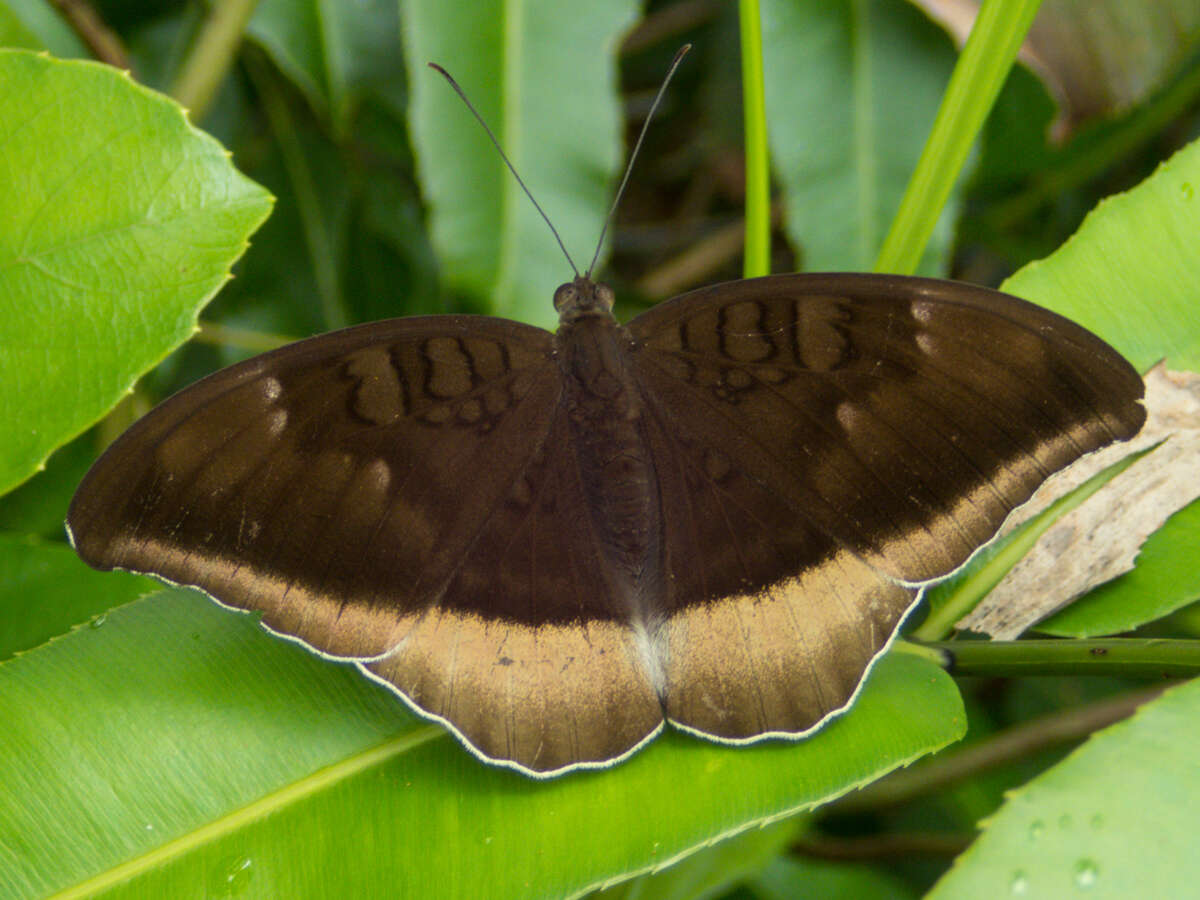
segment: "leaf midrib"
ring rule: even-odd
[[[53,900],[88,897],[132,879],[180,857],[205,844],[237,831],[278,811],[367,770],[411,751],[433,739],[446,736],[446,730],[434,724],[426,724],[374,747],[322,768],[225,815],[175,838],[151,850],[52,895]]]

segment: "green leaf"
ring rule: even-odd
[[[1200,801],[1200,770],[1195,757],[1200,736],[1200,679],[1174,688],[1141,709],[1132,718],[1098,733],[1063,761],[1010,794],[1003,808],[984,826],[984,832],[932,891],[929,898],[995,897],[1054,898],[1081,896],[1092,898],[1191,897],[1200,878],[1200,859],[1193,847],[1195,811]]]
[[[48,460],[43,470],[0,499],[0,531],[39,536],[47,539],[61,541],[65,535],[64,525],[70,501],[78,485],[96,458],[97,447],[92,435],[87,433],[57,450]]]
[[[400,26],[396,0],[359,0],[350,4],[339,0],[261,0],[247,28],[247,34],[256,39],[303,92],[315,110],[329,117],[336,135],[345,136],[361,93],[371,88],[400,87],[396,54],[400,38]]]
[[[1156,172],[1130,191],[1107,198],[1089,214],[1075,235],[1049,257],[1026,265],[1003,284],[1001,289],[1053,309],[1085,326],[1117,348],[1142,372],[1164,357],[1172,368],[1200,369],[1200,324],[1195,315],[1200,290],[1200,254],[1196,254],[1196,239],[1200,232],[1200,141],[1195,141],[1159,166]]]
[[[403,0],[404,34],[411,97],[410,128],[429,207],[432,237],[446,287],[484,301],[488,312],[552,328],[556,320],[551,301],[553,290],[571,274],[553,237],[460,99],[425,63],[439,62],[455,76],[554,225],[580,270],[588,266],[611,199],[619,160],[620,130],[613,55],[606,51],[634,19],[638,8],[634,0],[607,0],[578,4],[539,0],[518,4],[454,4],[436,0]]]
[[[439,727],[418,720],[392,695],[355,672],[261,633],[251,617],[227,613],[194,593],[175,588],[111,611],[100,628],[84,627],[0,665],[0,769],[5,785],[0,804],[0,895],[28,896],[73,888],[82,896],[184,896],[198,888],[243,896],[463,897],[564,896],[659,867],[719,839],[827,800],[962,736],[966,723],[953,680],[938,668],[910,654],[892,653],[877,665],[855,708],[809,740],[728,748],[671,732],[619,767],[541,782],[476,761]]]
[[[1085,325],[1114,345],[1142,371],[1164,357],[1172,368],[1200,368],[1200,322],[1196,317],[1196,298],[1200,296],[1200,259],[1193,249],[1200,230],[1200,144],[1199,140],[1179,151],[1134,189],[1106,199],[1090,213],[1074,236],[1047,258],[1027,265],[1004,283],[1003,289],[1055,310]],[[1091,593],[1038,627],[1048,633],[1081,637],[1118,633],[1159,618],[1200,597],[1200,578],[1193,558],[1200,524],[1200,503],[1176,513],[1146,544],[1133,571]]]
[[[808,271],[870,270],[929,132],[956,57],[947,37],[906,3],[885,0],[833,5],[819,0],[763,0],[765,72],[770,139],[776,175],[783,187],[788,235]],[[929,245],[920,270],[926,274],[944,274],[949,262],[951,223],[958,204],[952,201]]]
[[[0,494],[38,469],[51,451],[97,420],[129,390],[136,378],[194,332],[197,312],[228,278],[229,267],[245,248],[247,237],[270,211],[270,196],[232,168],[226,153],[214,140],[189,126],[178,105],[133,83],[125,73],[91,62],[63,62],[21,51],[0,51],[0,333],[0,421],[7,424],[0,442]]]
[[[113,576],[90,569],[65,545],[0,532],[0,660],[36,646],[82,622],[157,588],[155,580],[125,573],[117,573]]]

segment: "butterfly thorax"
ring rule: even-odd
[[[585,313],[563,321],[556,335],[557,354],[563,378],[563,407],[568,418],[571,443],[583,489],[589,498],[590,521],[578,523],[590,528],[627,589],[632,588],[641,576],[653,547],[651,539],[657,508],[652,489],[653,475],[642,423],[642,400],[628,366],[629,336],[608,312],[591,314]]]

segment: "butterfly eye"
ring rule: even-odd
[[[613,290],[607,284],[599,283],[596,286],[595,296],[600,306],[607,311],[611,311],[614,305],[615,297]]]
[[[553,300],[555,310],[560,312],[567,306],[576,301],[577,293],[574,284],[570,283],[565,283],[556,289]]]

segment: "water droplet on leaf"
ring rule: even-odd
[[[239,895],[246,890],[253,876],[253,862],[249,856],[239,856],[227,859],[220,865],[214,875],[212,887],[210,894],[215,896],[228,897]]]
[[[1074,871],[1074,881],[1076,886],[1081,889],[1089,889],[1096,883],[1098,876],[1098,866],[1092,859],[1082,859],[1076,863]]]

